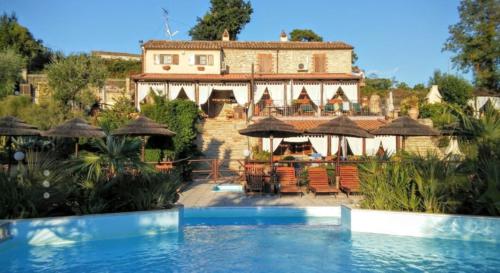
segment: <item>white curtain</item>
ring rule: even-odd
[[[316,151],[318,153],[322,155],[322,156],[326,156],[327,155],[327,151],[328,143],[327,136],[309,136],[309,140]]]
[[[196,101],[195,90],[195,85],[191,83],[181,82],[177,82],[173,83],[169,83],[169,99],[173,100],[177,98],[182,89],[184,89],[184,91],[188,97],[191,101]]]
[[[347,136],[346,140],[350,147],[353,154],[356,155],[362,155],[362,138],[348,137]]]
[[[255,103],[259,102],[263,95],[267,87],[265,84],[255,84],[254,89],[255,91],[254,95]]]
[[[292,137],[284,138],[283,141],[293,143],[298,143],[307,142],[309,140],[308,137],[302,136],[298,136],[300,137]]]
[[[332,99],[338,90],[338,88],[341,86],[338,84],[324,83],[323,88],[323,104],[327,104],[328,100]]]
[[[200,84],[199,87],[199,105],[201,105],[207,103],[208,99],[210,96],[212,91],[212,87],[211,84]]]
[[[293,99],[298,99],[302,90],[305,88],[306,91],[310,98],[314,103],[318,105],[321,100],[321,85],[318,83],[302,83],[298,82],[300,83],[294,83],[294,90]]]
[[[137,97],[136,104],[137,102],[137,108],[140,109],[140,104],[149,94],[152,89],[157,95],[165,95],[166,93],[166,83],[155,83],[139,82],[138,84]]]
[[[355,84],[345,83],[339,84],[341,83],[324,83],[323,88],[323,103],[326,104],[328,100],[330,100],[337,92],[339,88],[340,87],[341,87],[345,95],[351,103],[357,103],[358,101],[358,92],[357,85]]]
[[[263,138],[262,141],[262,147],[264,151],[270,151],[270,139],[268,138]],[[283,139],[281,138],[273,138],[273,152],[277,150],[279,146]]]
[[[232,86],[232,90],[236,100],[238,104],[242,106],[246,105],[249,101],[248,94],[248,85],[246,84],[235,84]]]
[[[337,136],[331,136],[331,153],[332,155],[336,155],[337,154],[339,139]]]
[[[358,101],[358,94],[357,85],[355,84],[343,84],[342,87],[342,91],[343,89],[344,93],[349,100],[349,101],[353,103],[357,103]]]
[[[372,156],[376,154],[379,148],[379,147],[381,143],[383,148],[388,154],[392,154],[396,152],[396,136],[377,136],[373,138],[367,138],[366,141],[366,153],[368,156]]]
[[[267,82],[265,83],[257,83],[255,87],[255,98],[256,100],[260,100],[260,99],[264,93],[266,87],[268,91],[270,96],[273,101],[274,106],[283,106],[284,104],[284,84],[280,82]]]

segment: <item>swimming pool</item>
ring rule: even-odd
[[[500,245],[495,243],[388,235],[354,232],[344,229],[339,225],[338,212],[318,211],[304,211],[297,209],[279,209],[281,214],[276,215],[276,209],[213,209],[185,209],[182,228],[177,232],[169,232],[146,236],[139,236],[110,240],[100,240],[48,246],[15,246],[8,241],[0,245],[0,272],[187,272],[422,272],[495,272],[500,268]]]

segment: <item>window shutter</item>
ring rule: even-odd
[[[198,65],[200,64],[200,55],[195,55],[195,64]]]
[[[160,55],[156,54],[154,56],[154,64],[160,64]]]
[[[315,54],[313,55],[314,65],[314,72],[325,72],[326,70],[326,54]]]
[[[179,64],[179,56],[178,54],[174,54],[173,56],[172,54],[172,64],[177,65]]]
[[[273,70],[273,65],[272,54],[259,54],[257,55],[258,67],[258,71],[262,73],[271,73]]]
[[[207,61],[208,65],[213,65],[214,60],[213,55],[207,55]]]

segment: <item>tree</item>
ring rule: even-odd
[[[25,63],[23,58],[12,49],[6,49],[4,50],[0,50],[0,98],[10,95],[14,94],[15,88],[21,77],[21,73]]]
[[[420,83],[416,84],[413,86],[413,90],[425,90],[426,88],[424,84],[423,83]]]
[[[432,76],[429,81],[429,85],[438,85],[441,94],[446,102],[460,105],[465,106],[467,102],[472,96],[473,87],[467,80],[462,77],[444,73],[438,70],[436,70]]]
[[[93,91],[97,88],[103,88],[107,74],[107,70],[101,58],[89,56],[84,54],[78,55],[71,55],[66,58],[51,63],[47,68],[47,72],[48,82],[53,91],[53,97],[64,105],[74,105],[87,106],[94,102],[88,100],[92,98]]]
[[[246,2],[242,0],[211,0],[211,9],[201,18],[197,17],[197,23],[194,27],[190,29],[189,34],[193,40],[221,40],[223,31],[227,28],[231,40],[236,40],[238,35],[246,24],[250,22],[251,16],[253,12],[250,2]]]
[[[38,71],[44,68],[45,65],[50,62],[52,54],[50,50],[44,46],[42,40],[35,39],[29,30],[18,23],[17,18],[15,14],[7,15],[5,12],[0,18],[0,50],[10,48],[14,50],[26,59],[29,70]]]
[[[133,101],[129,98],[125,96],[121,96],[116,100],[114,105],[109,109],[103,110],[105,111],[100,112],[98,119],[100,127],[104,129],[106,132],[110,132],[124,125],[129,121],[133,119],[131,114],[136,112]]]
[[[407,83],[403,82],[399,82],[398,84],[397,82],[396,88],[399,89],[408,90],[412,89],[410,87]]]
[[[444,45],[444,50],[450,51],[456,54],[452,59],[453,63],[462,70],[467,71],[473,69],[476,86],[500,92],[500,72],[499,68],[500,58],[500,40],[499,36],[500,22],[500,1],[496,0],[462,0],[459,9],[460,21],[456,24],[449,27],[450,36]]]
[[[295,29],[290,32],[290,40],[293,41],[302,41],[306,42],[317,41],[323,41],[323,38],[310,29]]]

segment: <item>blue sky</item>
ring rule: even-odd
[[[426,83],[434,70],[439,69],[446,72],[456,73],[450,61],[451,53],[441,51],[443,44],[448,36],[448,26],[458,21],[458,0],[329,0],[273,0],[251,0],[254,11],[251,21],[243,30],[239,37],[240,40],[278,40],[281,30],[290,31],[295,28],[308,28],[312,29],[329,41],[344,41],[354,46],[359,58],[357,64],[369,74],[374,73],[383,77],[394,77],[398,80],[413,84],[421,82]],[[139,53],[139,40],[165,39],[161,7],[167,8],[171,15],[171,28],[180,32],[174,39],[184,40],[189,39],[187,32],[195,24],[197,16],[202,16],[209,8],[209,0],[133,0],[0,0],[0,12],[16,12],[21,24],[27,26],[37,38],[42,39],[48,47],[68,53],[101,50]]]

